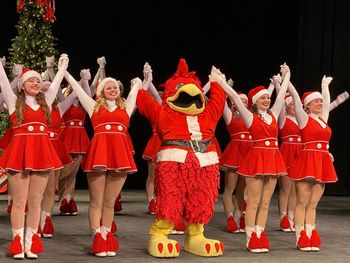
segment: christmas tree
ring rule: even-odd
[[[17,11],[19,14],[19,22],[17,26],[18,34],[12,41],[12,45],[9,50],[11,66],[15,63],[25,65],[23,66],[41,72],[46,71],[46,56],[53,56],[58,54],[58,52],[55,48],[56,44],[56,38],[54,38],[52,31],[52,25],[55,20],[54,12],[55,10],[55,0],[17,0]]]

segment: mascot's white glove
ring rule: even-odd
[[[53,68],[54,64],[55,64],[55,60],[54,56],[49,56],[51,57],[46,56],[46,64],[47,68]]]
[[[80,72],[80,76],[82,79],[89,80],[91,79],[91,76],[90,69],[82,69]]]
[[[12,70],[12,74],[13,72],[14,77],[17,77],[22,73],[23,69],[23,65],[21,64],[14,64]]]
[[[67,54],[61,54],[58,64],[58,69],[59,69],[61,68],[63,64],[67,64],[69,63],[69,59]]]
[[[106,60],[104,56],[100,57],[97,59],[97,62],[100,68],[105,68],[106,62]]]
[[[6,58],[4,55],[1,59],[0,57],[0,60],[3,66],[5,67],[6,59]]]

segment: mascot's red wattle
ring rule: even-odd
[[[204,224],[208,223],[214,213],[214,204],[218,196],[219,176],[218,157],[215,146],[211,141],[218,121],[222,114],[226,95],[217,82],[210,82],[210,98],[206,101],[199,79],[195,76],[195,72],[188,72],[188,67],[184,59],[180,59],[177,70],[173,76],[165,82],[163,93],[163,104],[159,105],[145,90],[140,90],[137,99],[137,106],[140,113],[145,116],[156,129],[163,144],[158,153],[155,181],[156,207],[156,222],[151,226],[148,250],[151,255],[157,257],[175,257],[179,255],[180,245],[176,240],[168,239],[168,235],[174,227],[175,223],[184,218],[186,225],[184,250],[197,255],[210,257],[222,255],[224,248],[223,243],[217,240],[208,239],[203,236]]]

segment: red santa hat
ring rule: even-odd
[[[269,91],[263,86],[257,86],[249,91],[248,96],[248,108],[252,108],[251,107],[261,96],[266,95],[270,95]]]
[[[18,80],[18,87],[21,88],[24,82],[25,82],[31,78],[37,78],[42,84],[42,78],[40,74],[37,71],[31,70],[28,68],[24,68],[21,73]]]
[[[291,95],[288,93],[287,93],[284,99],[285,101],[285,105],[287,106],[292,103],[293,103],[293,99]]]
[[[113,84],[117,87],[121,86],[119,85],[117,80],[113,78],[109,77],[107,77],[102,80],[102,81],[97,84],[96,91],[96,95],[99,96],[102,92],[104,88],[104,87],[107,83],[108,82],[113,82]]]
[[[323,97],[321,93],[317,91],[311,91],[309,92],[305,92],[302,97],[302,102],[304,106],[304,107],[310,103],[312,101],[316,99],[323,99]]]

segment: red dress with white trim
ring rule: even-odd
[[[13,137],[8,146],[0,157],[0,166],[7,170],[11,170],[20,172],[25,170],[34,171],[44,171],[54,169],[61,169],[62,165],[61,161],[49,139],[47,128],[46,117],[44,112],[41,107],[36,111],[27,105],[26,105],[24,110],[23,123],[18,126],[15,112],[10,115],[10,117],[13,127]]]
[[[281,141],[280,150],[284,160],[286,167],[287,170],[291,167],[293,163],[302,150],[302,142],[300,130],[296,122],[295,122],[287,116],[285,120],[285,123],[282,129],[280,129],[280,135]]]
[[[321,182],[328,183],[336,182],[338,179],[328,150],[329,146],[329,141],[331,137],[331,129],[327,124],[324,129],[314,118],[310,117],[307,124],[301,131],[301,133],[303,144],[303,149],[293,164],[289,171],[288,177],[294,180],[300,180],[308,178]],[[320,119],[320,121],[324,121]]]
[[[6,131],[4,135],[1,137],[0,142],[0,150],[2,150],[2,151],[6,149],[6,148],[10,142],[13,136],[13,130],[11,125]]]
[[[137,168],[133,158],[132,151],[128,137],[128,129],[127,129],[130,120],[126,110],[122,110],[118,108],[111,112],[104,107],[101,107],[98,113],[94,112],[91,117],[91,121],[94,129],[94,135],[92,139],[87,152],[82,161],[82,167],[85,172],[94,171],[102,171],[111,170],[119,172],[133,173],[137,171]]]
[[[144,150],[142,157],[145,160],[149,160],[155,162],[156,162],[157,155],[159,148],[161,145],[161,141],[158,135],[155,127],[153,127],[152,130],[152,135],[148,141],[148,142]]]
[[[84,123],[86,115],[86,111],[81,107],[73,104],[66,112],[63,116],[65,123],[65,127],[62,132],[60,138],[64,143],[68,152],[71,153],[81,154],[85,154],[89,145],[90,140],[86,131],[84,127]]]
[[[63,142],[59,137],[59,136],[61,132],[61,122],[62,120],[59,109],[53,107],[51,111],[52,124],[48,127],[48,130],[49,138],[57,153],[63,165],[64,165],[68,164],[72,162],[72,159],[68,152],[66,147]]]
[[[230,135],[231,139],[224,151],[221,158],[220,163],[220,167],[222,170],[233,169],[237,169],[240,165],[244,159],[245,155],[253,145],[252,137],[249,132],[241,118],[235,118],[233,115],[230,122],[226,127]]]
[[[253,177],[257,175],[284,175],[287,173],[284,161],[281,153],[278,147],[278,126],[275,118],[272,114],[272,120],[271,124],[268,124],[256,114],[253,114],[253,121],[249,131],[252,136],[253,140],[253,146],[247,153],[239,168],[237,169],[237,173],[243,176]]]

